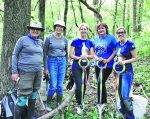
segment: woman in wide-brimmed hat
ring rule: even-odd
[[[63,32],[66,27],[64,22],[60,20],[59,20],[54,23],[54,32],[47,37],[44,44],[44,60],[45,58],[44,67],[44,71],[47,75],[49,73],[50,75],[49,86],[47,100],[49,107],[53,106],[51,104],[54,93],[58,94],[57,95],[57,104],[60,104],[62,100],[63,92],[63,82],[65,77],[67,62],[67,39],[63,36]]]
[[[38,92],[37,91],[40,87],[42,76],[43,56],[43,44],[41,39],[39,39],[39,36],[40,34],[44,29],[41,24],[40,22],[32,22],[27,27],[29,31],[29,34],[18,39],[18,40],[15,46],[12,56],[12,74],[11,79],[14,81],[18,81],[18,97],[17,102],[15,108],[15,119],[23,119],[22,115],[26,109],[27,108],[28,110],[28,117],[26,118],[30,119],[33,117],[34,113],[35,102],[38,96]],[[28,105],[28,109],[27,106],[27,104]],[[18,80],[19,78],[19,82]]]

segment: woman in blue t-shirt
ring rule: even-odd
[[[98,98],[98,102],[99,105],[100,103],[101,102],[101,104],[105,103],[107,103],[107,96],[105,83],[110,74],[111,74],[114,61],[114,59],[113,59],[115,54],[114,49],[115,51],[116,40],[114,36],[109,34],[108,30],[108,26],[104,23],[99,23],[97,26],[97,35],[92,39],[93,41],[94,46],[95,54],[94,56],[95,60],[101,61],[101,59],[103,63],[106,64],[106,68],[103,69],[102,76],[103,74],[102,81],[102,95],[101,100],[100,102],[100,99],[100,98]],[[98,78],[100,71],[99,67],[95,66],[96,77],[98,81]],[[100,91],[97,87],[98,90],[97,91],[98,97],[101,97],[100,96]]]
[[[117,42],[116,47],[116,55],[118,56],[118,60],[119,64],[124,65],[125,65],[125,71],[119,75],[119,94],[121,107],[120,111],[123,115],[125,119],[133,119],[135,118],[133,112],[132,100],[129,96],[129,95],[133,81],[133,74],[134,76],[133,70],[132,63],[136,61],[137,57],[137,53],[136,52],[134,43],[130,40],[126,39],[126,32],[125,28],[121,27],[119,28],[118,28],[116,32],[118,36],[119,41]]]
[[[81,97],[82,99],[82,69],[79,64],[79,60],[82,59],[87,59],[85,58],[89,59],[93,58],[94,51],[92,42],[88,39],[87,40],[88,28],[87,24],[83,23],[79,26],[79,29],[80,37],[73,40],[70,47],[70,54],[69,54],[70,56],[73,60],[72,69],[72,73],[73,79],[76,85],[76,89],[75,94],[78,106],[77,104],[77,113],[80,113],[81,112],[82,102]],[[85,47],[86,48],[84,52],[86,53],[84,55],[83,51],[83,47]],[[88,68],[86,68],[86,69],[88,73]]]

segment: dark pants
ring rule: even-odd
[[[77,69],[73,69],[72,72],[73,79],[76,85],[75,98],[76,96],[77,104],[80,105],[81,105],[82,100],[81,102],[82,94],[82,76],[83,72],[81,68],[75,68]],[[88,80],[89,72],[89,68],[86,69],[86,75]],[[83,93],[85,93],[86,88],[86,84],[84,84],[85,88]]]
[[[104,104],[102,103],[107,103],[107,94],[106,87],[105,83],[112,71],[112,68],[105,68],[107,69],[103,69],[102,74],[103,75],[102,80],[102,96],[101,100],[102,98],[101,103]],[[100,70],[96,65],[95,70],[96,75],[97,81],[100,73]],[[98,90],[99,86],[97,89],[97,94],[99,98],[100,95],[100,91]],[[100,101],[98,98],[98,103],[100,103]]]

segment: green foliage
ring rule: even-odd
[[[140,58],[135,64],[135,80],[138,84],[142,84],[144,89],[145,94],[150,98],[150,87],[149,89],[150,85],[150,77],[149,79],[150,75],[150,65],[149,61],[150,63],[150,58]],[[143,92],[139,92],[142,94],[143,96]]]
[[[135,40],[136,46],[138,53],[139,57],[150,57],[150,44],[149,46],[150,42],[150,34],[147,32],[142,32],[139,34],[135,35]]]
[[[150,16],[150,9],[149,11],[150,2],[149,0],[145,0],[144,3],[143,15],[142,20],[142,25],[143,27],[142,32],[132,35],[134,36],[134,40],[138,54],[138,61],[134,64],[135,70],[135,82],[143,85],[144,92],[140,90],[139,94],[144,95],[143,93],[145,93],[150,99],[150,46],[150,24],[149,20]],[[53,32],[53,25],[56,19],[63,19],[64,4],[64,0],[47,0],[46,2],[45,31],[45,36]],[[69,40],[74,38],[78,36],[78,29],[75,24],[75,17],[74,19],[72,8],[69,1],[69,9],[67,17],[67,37]],[[112,30],[113,22],[114,6],[114,2],[113,4],[109,3],[106,4],[102,5],[101,11],[100,12],[103,17],[104,22],[108,24],[110,33]],[[96,24],[94,19],[93,12],[89,11],[84,5],[82,5],[83,13],[85,20],[88,24],[92,32],[89,32],[89,38],[93,38],[93,33],[96,34],[96,32],[95,28]],[[97,119],[98,117],[98,112],[96,107],[92,105],[89,110],[85,113],[84,117],[88,119]],[[65,116],[69,119],[82,119],[82,115],[77,115],[74,111],[73,106],[69,106],[71,107],[68,107],[65,113]],[[31,13],[32,15],[32,20],[37,20],[38,18],[38,7],[37,0],[32,0],[32,9]],[[119,1],[118,9],[118,13],[116,18],[116,22],[117,26],[122,26],[122,10],[123,12],[122,5],[122,1]],[[114,115],[115,112],[114,105],[110,105],[106,110],[104,115],[106,119],[112,119]],[[78,6],[78,2],[74,1],[73,3],[74,5],[77,22],[78,26],[81,22],[80,11],[79,12]],[[3,30],[3,22],[0,16],[0,52],[2,47],[1,45]],[[130,34],[133,34],[131,30],[132,30],[132,19],[131,17],[129,21],[126,20],[125,26],[129,26],[130,28]],[[150,116],[150,103],[148,106],[148,113],[146,114],[144,119],[148,119]],[[126,8],[128,9],[126,10],[130,12],[129,14],[133,13],[131,7]],[[55,119],[60,119],[61,115],[59,114],[55,116]],[[2,0],[0,0],[0,10],[2,3],[3,5]],[[0,11],[0,15],[1,15],[3,16],[3,12]],[[127,1],[131,3],[131,0]],[[3,92],[2,89],[0,92]]]

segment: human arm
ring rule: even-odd
[[[113,52],[108,59],[103,59],[103,63],[105,63],[105,64],[110,62],[114,57],[115,55],[115,51],[113,51]]]
[[[18,58],[21,51],[23,47],[23,43],[22,39],[19,39],[16,44],[13,51],[12,56],[12,72],[11,79],[15,81],[17,81],[19,76],[18,69]]]
[[[71,46],[70,47],[69,57],[76,60],[78,60],[82,57],[76,56],[75,55],[75,47]]]
[[[132,58],[125,60],[119,61],[119,63],[123,65],[126,64],[135,62],[137,59],[137,53],[135,49],[134,48],[131,52],[130,50],[132,57]]]
[[[47,74],[48,74],[48,70],[47,66],[48,68],[47,63],[48,52],[49,46],[49,39],[47,37],[44,43],[43,50],[44,58],[43,56],[44,68],[44,73]]]

